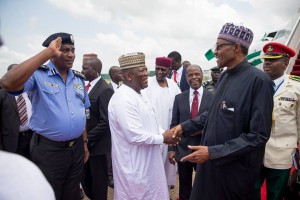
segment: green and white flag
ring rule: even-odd
[[[209,49],[205,54],[206,59],[209,61],[215,57],[214,53],[213,53],[212,49]]]

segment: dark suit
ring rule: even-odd
[[[89,93],[89,97],[91,105],[90,110],[90,117],[87,121],[86,128],[88,139],[88,146],[90,154],[90,157],[88,161],[85,165],[85,171],[84,180],[82,184],[85,191],[87,195],[90,199],[107,199],[107,186],[108,182],[107,165],[107,159],[106,154],[111,152],[111,136],[109,127],[108,116],[108,106],[110,99],[114,92],[112,88],[106,82],[102,77],[95,85]]]
[[[200,144],[201,138],[201,134],[195,136],[183,137],[179,144],[175,147],[169,147],[169,151],[175,151],[175,159],[178,165],[179,181],[179,196],[180,200],[184,200],[189,199],[192,187],[192,177],[193,169],[196,170],[196,163],[186,162],[180,162],[181,158],[193,152],[186,146],[191,145],[196,146]],[[189,99],[189,94],[190,90],[189,90],[177,95],[175,98],[173,108],[171,125],[170,126],[171,128],[191,118],[190,104]],[[204,89],[199,110],[198,115],[208,110],[213,98],[213,93],[209,92]]]
[[[183,92],[189,89],[190,87],[187,82],[186,77],[186,68],[182,66],[183,68],[180,83],[179,81],[179,86],[182,92]],[[171,78],[173,74],[173,69],[168,76],[168,78],[172,79]]]
[[[28,158],[30,158],[29,146],[32,133],[31,131],[26,132],[22,133],[19,133],[20,121],[17,105],[16,101],[15,96],[9,95],[4,89],[0,89],[0,107],[1,111],[0,122],[0,149],[6,151],[20,154]]]

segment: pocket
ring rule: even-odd
[[[295,102],[287,101],[280,101],[276,103],[275,108],[275,112],[280,114],[277,115],[278,120],[279,119],[285,119],[287,115],[291,115],[292,114],[293,116],[294,110]]]
[[[47,93],[47,95],[54,95],[60,92],[60,90],[58,84],[53,83],[49,83],[45,82],[42,86],[41,88],[43,92]]]

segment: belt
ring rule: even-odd
[[[51,140],[41,135],[37,134],[38,140],[39,142],[55,146],[59,147],[63,147],[70,148],[74,146],[78,140],[80,138],[81,138],[81,137],[70,140],[66,141],[57,141]]]
[[[25,136],[30,135],[34,132],[33,131],[29,129],[29,130],[19,132],[20,137],[21,136]]]

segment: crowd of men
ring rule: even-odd
[[[293,161],[291,156],[295,154],[300,136],[300,78],[284,74],[290,59],[297,53],[286,45],[271,41],[263,47],[264,66],[262,71],[252,66],[246,59],[253,37],[252,31],[244,26],[237,26],[231,23],[225,23],[217,37],[214,53],[217,61],[217,66],[211,69],[212,80],[203,83],[203,72],[200,66],[182,60],[180,53],[174,50],[166,56],[157,57],[155,61],[155,76],[150,78],[145,61],[145,54],[141,52],[124,54],[118,58],[119,66],[112,66],[109,71],[112,82],[108,83],[101,77],[102,63],[96,54],[84,54],[81,73],[71,69],[75,58],[75,43],[72,35],[67,33],[54,33],[41,44],[46,48],[38,54],[21,63],[9,66],[7,72],[0,80],[1,133],[0,138],[0,149],[6,151],[22,155],[35,164],[39,168],[24,163],[19,166],[34,171],[27,174],[38,174],[36,180],[9,180],[14,172],[10,165],[5,165],[6,174],[0,173],[0,179],[9,181],[6,185],[17,191],[14,195],[3,186],[0,190],[0,197],[14,200],[19,193],[26,193],[26,199],[81,200],[80,185],[88,197],[93,200],[107,199],[107,186],[114,187],[114,199],[119,200],[139,199],[144,200],[170,200],[170,190],[176,183],[176,171],[179,176],[179,200],[244,199],[261,199],[260,189],[266,179],[268,199],[283,199]],[[39,183],[41,190],[31,197],[25,187],[15,188],[13,187],[33,183]],[[0,151],[1,161],[7,155]],[[193,171],[197,171],[193,182]]]

